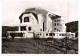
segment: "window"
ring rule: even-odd
[[[58,29],[57,30],[58,32]]]
[[[55,20],[54,20],[55,22],[57,21]]]
[[[39,35],[38,33],[37,35]]]
[[[26,26],[21,26],[20,30],[23,31],[27,30],[26,29]]]
[[[29,22],[29,17],[24,17],[24,22]]]
[[[71,34],[72,36],[74,35],[72,34]]]
[[[28,27],[28,30],[31,31],[31,27]]]
[[[40,34],[41,36],[41,33]]]
[[[57,22],[61,21],[59,20],[61,19],[57,19]]]
[[[65,34],[62,34],[62,36],[65,36]]]
[[[56,30],[56,28],[53,29]]]
[[[54,36],[55,36],[54,32],[53,35]]]
[[[56,23],[54,23],[54,26],[56,26]]]
[[[42,29],[39,30],[42,31]]]
[[[52,33],[49,33],[49,36],[52,36]]]
[[[62,36],[62,34],[58,34],[61,36]]]
[[[46,36],[48,36],[48,33],[46,33]]]
[[[44,30],[44,22],[43,24],[43,32]]]

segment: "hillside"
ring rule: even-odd
[[[67,23],[66,22],[67,30],[65,31],[75,33],[77,38],[78,36],[78,21],[76,21]]]
[[[4,53],[8,54],[6,53],[15,54],[77,54],[78,52],[78,39],[76,40],[70,40],[72,39],[68,40],[68,45],[66,45],[66,39],[39,39],[29,38],[31,39],[27,38],[26,39],[22,38],[18,39],[18,38],[13,39],[15,40],[9,39],[4,39],[2,43],[2,51],[3,55]]]

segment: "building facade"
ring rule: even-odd
[[[61,16],[57,15],[47,11],[43,11],[45,10],[38,8],[40,9],[36,8],[32,8],[30,9],[26,9],[25,12],[22,13],[19,18],[20,22],[19,29],[19,31],[11,32],[13,31],[8,31],[8,33],[22,33],[22,38],[31,38],[35,37],[42,38],[65,38],[66,36],[71,37],[69,38],[75,37],[75,33],[67,32],[66,33],[66,28],[65,23]]]

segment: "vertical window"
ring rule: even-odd
[[[49,33],[49,30],[48,31]]]
[[[60,36],[62,35],[60,34],[59,34]]]
[[[54,23],[54,26],[56,26],[56,23]]]
[[[48,33],[46,33],[46,36],[48,36]]]
[[[24,17],[24,22],[29,22],[29,17]]]
[[[44,30],[44,22],[43,24],[43,32]]]
[[[39,30],[42,31],[42,29]]]
[[[31,31],[31,27],[28,27],[28,30]]]
[[[37,35],[39,35],[38,33]]]
[[[53,35],[54,36],[55,36],[54,32]]]
[[[64,36],[64,34],[61,35]]]
[[[56,28],[53,29],[56,30]]]

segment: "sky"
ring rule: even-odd
[[[39,7],[46,10],[58,15],[62,16],[65,20],[66,24],[68,22],[74,21],[78,21],[78,2],[77,1],[73,2],[75,1],[58,1],[54,0],[56,1],[6,1],[2,2],[2,25],[5,26],[15,26],[19,25],[20,22],[19,19],[20,14],[25,11],[25,9],[29,8],[38,7]]]

